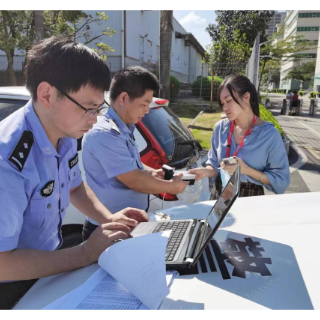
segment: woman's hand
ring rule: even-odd
[[[201,167],[192,169],[187,172],[190,174],[194,174],[196,177],[195,182],[196,182],[206,177],[211,177],[215,176],[216,172],[214,168],[210,166],[206,167]]]
[[[231,176],[234,173],[238,166],[240,166],[240,173],[243,174],[247,174],[249,167],[241,158],[237,157],[235,157],[239,163],[231,165],[227,165],[222,161],[220,164],[221,168],[222,168],[228,172]]]

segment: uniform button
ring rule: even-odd
[[[63,182],[61,185],[61,188],[64,188],[65,184]]]
[[[64,212],[64,209],[62,207],[61,212]]]
[[[51,208],[51,204],[50,203],[47,205],[47,209],[50,209]]]
[[[76,174],[76,172],[73,172],[73,176],[77,175]]]

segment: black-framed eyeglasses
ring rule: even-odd
[[[62,90],[56,87],[56,89],[60,92],[67,98],[74,103],[80,108],[85,111],[84,115],[82,116],[89,115],[95,115],[97,114],[99,116],[103,114],[108,107],[104,106],[106,105],[110,107],[110,106],[106,100],[105,99],[103,105],[97,108],[86,108],[76,101],[65,92]]]

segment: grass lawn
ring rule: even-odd
[[[216,122],[218,122],[221,118],[221,112],[219,107],[219,112],[213,113],[204,113],[197,118],[196,122],[192,125],[191,130],[196,140],[198,140],[201,145],[204,149],[210,149],[211,145],[211,140],[212,130]],[[187,106],[179,106],[178,108],[174,108],[174,112],[178,115],[180,119],[186,126],[190,125],[191,121],[198,115],[200,111],[198,107],[194,106],[190,106],[186,105]]]
[[[204,113],[196,119],[195,123],[190,127],[192,133],[195,139],[198,140],[201,145],[204,149],[211,149],[211,139],[213,128],[216,122],[218,122],[221,118],[222,113],[220,107],[219,109],[215,109],[220,111],[213,113]],[[198,115],[200,111],[197,106],[189,105],[180,105],[179,107],[175,107],[173,110],[178,116],[183,123],[187,126],[189,126],[192,120]],[[260,116],[263,120],[268,121],[274,124],[276,129],[278,129],[281,135],[283,135],[281,127],[270,111],[267,110],[264,106],[260,105]]]
[[[211,131],[207,131],[196,129],[191,129],[193,135],[196,140],[198,140],[203,149],[205,149],[209,150],[211,147],[211,143],[212,129]]]

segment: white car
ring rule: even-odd
[[[173,167],[177,170],[186,170],[189,168],[200,167],[201,163],[199,153],[201,147],[197,141],[195,141],[191,133],[168,106],[169,101],[157,98],[153,98],[150,108],[150,112],[137,124],[134,134],[139,150],[142,162],[147,165],[156,169],[161,168],[164,163]],[[170,208],[175,206],[209,200],[210,195],[208,178],[205,178],[191,186],[187,186],[185,190],[177,196],[169,194],[154,195],[150,195],[150,201],[149,212]],[[21,107],[23,107],[30,98],[30,93],[24,86],[19,87],[0,87],[0,121]],[[85,220],[85,216],[70,204],[63,222],[62,231],[64,242],[63,247],[68,247],[80,243],[82,239],[81,236],[82,226]],[[84,182],[86,180],[82,162],[81,139],[78,139],[79,164]],[[107,92],[105,100],[109,100]]]

